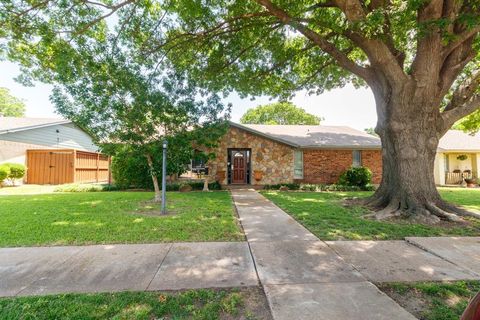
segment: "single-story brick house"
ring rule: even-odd
[[[381,146],[379,138],[358,130],[343,126],[303,125],[249,125],[230,122],[228,130],[213,151],[217,157],[208,163],[210,175],[215,177],[222,185],[239,184],[264,185],[296,182],[301,183],[331,184],[337,182],[340,174],[352,166],[366,166],[373,172],[373,183],[380,183],[382,171]]]

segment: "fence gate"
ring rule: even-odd
[[[58,184],[75,183],[87,183],[110,182],[110,157],[99,153],[68,149],[62,149],[54,150],[44,149],[40,150],[36,149],[27,150],[27,184],[50,184],[54,185]]]
[[[72,183],[74,178],[74,151],[70,150],[27,150],[27,183],[32,184],[57,184]]]

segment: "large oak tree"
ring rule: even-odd
[[[381,185],[368,203],[379,210],[378,218],[404,213],[416,219],[434,220],[438,217],[455,220],[458,215],[473,214],[442,201],[436,189],[433,177],[434,159],[439,139],[458,120],[480,108],[479,84],[480,80],[479,63],[480,3],[476,0],[278,0],[212,1],[178,0],[163,1],[145,0],[91,1],[3,0],[0,15],[3,27],[0,34],[9,40],[9,58],[22,62],[32,76],[38,76],[61,52],[108,33],[131,49],[132,58],[145,60],[153,67],[167,60],[180,70],[185,71],[201,85],[215,91],[236,91],[243,95],[270,95],[285,98],[302,89],[317,94],[334,87],[340,87],[350,82],[357,86],[369,86],[374,93],[378,118],[376,131],[382,139],[383,155],[383,176]]]

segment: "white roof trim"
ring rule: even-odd
[[[17,132],[29,130],[46,127],[62,124],[68,124],[73,122],[69,120],[59,120],[59,121],[48,123],[30,126],[21,127],[12,129],[0,130],[0,134],[4,134]]]

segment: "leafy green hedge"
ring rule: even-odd
[[[15,181],[15,180],[23,178],[26,172],[26,168],[23,164],[15,163],[4,163],[0,165],[0,183],[4,181],[5,180],[9,180],[12,185],[14,185]],[[5,175],[6,172],[6,177]]]
[[[0,165],[0,184],[6,179],[9,173],[9,168],[5,165]]]
[[[192,188],[192,190],[203,190],[204,182],[200,181],[199,182],[195,182],[191,182],[177,183],[173,183],[167,184],[167,191],[178,191],[182,185],[190,185]],[[215,182],[209,183],[209,190],[221,190],[221,186],[216,180]]]
[[[356,186],[352,186],[336,184],[304,184],[288,183],[283,184],[264,185],[264,190],[279,190],[281,186],[286,186],[289,190],[312,191],[316,192],[329,191],[374,191],[375,187],[369,184],[363,187]]]

